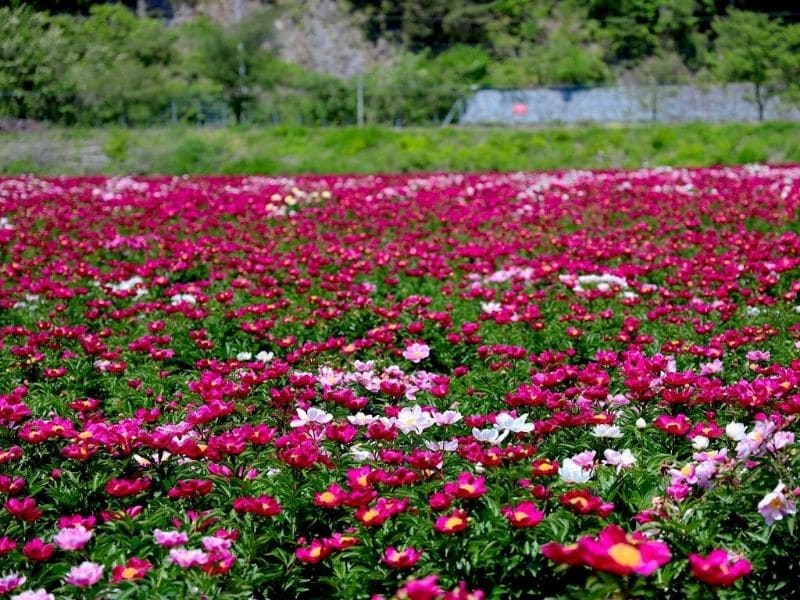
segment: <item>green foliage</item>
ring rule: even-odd
[[[438,55],[432,55],[428,52],[417,54],[405,53],[400,56],[394,69],[388,71],[378,70],[365,77],[367,96],[367,121],[374,122],[422,123],[441,120],[453,106],[455,102],[469,92],[472,86],[486,83],[490,62],[490,56],[482,49],[464,45],[458,45]]]
[[[696,166],[758,162],[800,162],[800,125],[791,123],[744,124],[682,124],[617,127],[545,128],[530,130],[495,128],[396,129],[373,126],[336,128],[284,126],[269,128],[191,128],[90,130],[65,129],[4,135],[4,143],[0,145],[0,173],[78,174],[87,172],[172,174],[221,172],[230,174],[355,173],[398,171],[467,171],[581,168],[632,168],[650,165]],[[105,157],[103,163],[88,163],[84,156],[102,147]]]

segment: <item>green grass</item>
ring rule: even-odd
[[[296,127],[212,129],[183,127],[140,129],[51,129],[34,132],[0,134],[0,174],[32,173],[45,175],[78,174],[253,174],[350,173],[423,171],[463,171],[631,168],[660,165],[700,166],[757,162],[788,163],[800,162],[800,123],[766,123],[762,124],[704,124],[555,127],[528,129],[473,127],[391,129],[380,127],[310,128]]]

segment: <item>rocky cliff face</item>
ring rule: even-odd
[[[373,44],[364,34],[359,16],[353,13],[345,2],[333,0],[279,0],[275,2],[263,2],[259,0],[241,0],[244,19],[266,6],[273,6],[279,9],[273,24],[274,36],[264,44],[273,49],[283,59],[308,69],[343,78],[349,78],[379,66],[390,66],[396,53],[394,46],[383,40]],[[203,13],[216,21],[228,25],[235,21],[236,0],[195,0],[175,3],[175,23],[187,20]]]

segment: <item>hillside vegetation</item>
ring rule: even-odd
[[[776,94],[794,103],[800,71],[800,13],[791,2],[712,2],[708,0],[589,0],[397,1],[358,1],[336,5],[359,29],[366,44],[380,45],[383,58],[381,64],[355,63],[365,88],[366,122],[416,124],[439,122],[459,98],[482,86],[505,87],[606,84],[618,81],[652,83],[743,81],[753,84],[753,101],[759,103]],[[354,122],[356,77],[340,78],[288,61],[277,40],[286,38],[286,29],[315,16],[302,2],[246,3],[250,10],[240,26],[220,23],[201,15],[210,2],[192,1],[197,17],[183,22],[156,17],[169,3],[144,3],[152,16],[140,18],[125,5],[75,0],[67,1],[16,2],[0,11],[0,116],[48,121],[70,125],[143,125],[173,121],[198,123],[216,120],[324,125]],[[331,53],[331,48],[321,44],[318,53]],[[275,34],[278,21],[284,37]]]

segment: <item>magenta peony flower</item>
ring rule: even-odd
[[[692,575],[706,584],[725,587],[732,585],[735,581],[751,572],[752,568],[750,561],[745,558],[730,554],[727,550],[719,548],[710,552],[707,557],[693,553],[689,554]]]

